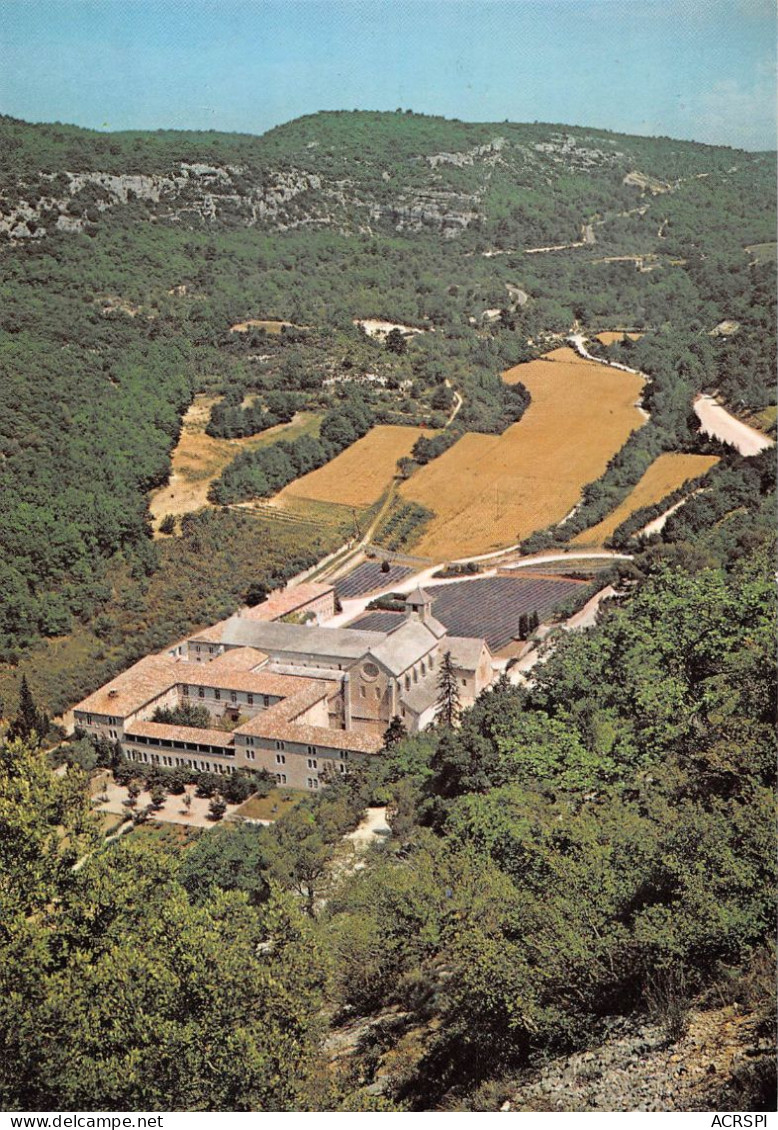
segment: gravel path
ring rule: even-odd
[[[714,437],[732,446],[743,456],[753,456],[774,445],[773,440],[736,418],[713,397],[709,395],[701,395],[695,399],[693,407],[701,425],[700,430],[704,433]]]
[[[350,842],[358,849],[364,849],[376,842],[380,842],[390,834],[390,829],[386,820],[386,806],[368,808],[362,821],[356,829],[345,837]]]

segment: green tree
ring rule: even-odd
[[[261,581],[253,581],[249,586],[244,595],[244,601],[249,607],[253,607],[265,601],[269,594],[269,586],[265,583]]]
[[[166,794],[164,787],[159,784],[155,784],[150,789],[150,799],[152,808],[156,810],[160,808],[164,805]]]
[[[395,327],[387,333],[384,344],[386,350],[391,353],[398,355],[406,354],[407,348],[407,341],[401,330]]]
[[[394,715],[384,733],[383,738],[384,748],[389,749],[407,737],[408,732],[406,727],[399,715]]]
[[[213,721],[207,708],[191,702],[184,701],[175,707],[157,707],[152,716],[152,721],[167,724],[207,729],[213,726]]]
[[[4,830],[0,840],[0,906],[3,918],[20,914],[24,918],[43,910],[66,884],[74,864],[91,850],[98,842],[96,821],[92,815],[86,791],[86,773],[70,766],[63,775],[54,775],[47,764],[45,755],[32,744],[17,739],[0,745],[0,826]]]
[[[267,872],[269,868],[269,834],[264,827],[248,824],[223,824],[198,839],[184,856],[179,875],[180,880],[194,903],[206,903],[215,889],[244,891],[251,905],[258,905],[268,899],[270,888]]]
[[[209,806],[209,815],[212,820],[217,821],[221,820],[225,814],[227,809],[227,805],[224,799],[220,795],[216,795],[211,800]]]
[[[9,728],[9,739],[20,739],[27,742],[35,735],[38,741],[45,737],[49,724],[47,716],[38,710],[27,680],[26,675],[22,675],[20,686],[18,707],[16,715]]]
[[[2,937],[0,1099],[6,1109],[140,1109],[233,1110],[298,1109],[307,1107],[318,1059],[315,1022],[326,964],[293,906],[279,892],[260,910],[249,906],[242,892],[219,893],[201,906],[192,906],[176,878],[173,860],[156,846],[118,843],[109,854],[88,860],[45,920],[20,922]],[[116,1000],[125,1002],[119,1016]]]
[[[446,651],[441,661],[438,679],[438,694],[435,713],[435,723],[453,728],[457,724],[461,711],[458,685],[450,651]]]
[[[305,909],[309,916],[314,917],[317,894],[328,873],[335,851],[335,844],[326,837],[320,824],[310,809],[299,804],[275,823],[269,846],[269,872],[286,887],[297,892],[304,900]]]

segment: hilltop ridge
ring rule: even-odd
[[[673,193],[698,178],[715,177],[727,191],[730,209],[745,216],[774,173],[768,155],[663,138],[643,138],[587,128],[548,124],[470,123],[403,112],[330,111],[305,116],[260,135],[168,131],[104,133],[63,125],[34,125],[0,117],[0,147],[4,171],[0,194],[0,230],[14,239],[42,239],[54,231],[92,231],[107,211],[139,201],[155,221],[284,231],[315,227],[353,234],[435,232],[449,238],[463,237],[476,248],[562,243],[577,238],[582,225],[610,211],[625,213],[643,198]],[[748,228],[746,243],[771,238],[766,224]]]

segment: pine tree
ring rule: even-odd
[[[455,726],[461,711],[457,681],[450,652],[446,651],[441,663],[438,681],[438,695],[435,714],[435,724],[451,727]]]
[[[384,733],[383,738],[384,747],[388,749],[393,747],[406,737],[408,733],[406,726],[398,715],[394,715],[391,720],[389,725]]]
[[[530,633],[534,632],[538,628],[540,623],[539,618],[538,612],[535,610],[530,614],[528,628]]]
[[[9,729],[9,739],[21,738],[23,740],[29,740],[34,732],[40,738],[44,737],[48,727],[48,719],[45,714],[39,712],[31,692],[25,675],[23,675],[20,686],[19,697],[19,703],[17,713]]]
[[[526,640],[529,633],[529,621],[526,612],[519,615],[518,636],[521,641]]]
[[[400,355],[405,353],[407,349],[407,342],[401,331],[396,326],[387,333],[384,345],[387,351]]]

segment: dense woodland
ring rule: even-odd
[[[594,329],[620,324],[649,331],[633,348],[633,362],[654,377],[646,394],[652,420],[620,454],[619,490],[594,486],[597,516],[637,479],[654,453],[690,443],[687,405],[693,392],[716,387],[739,410],[761,411],[773,400],[774,269],[753,259],[743,248],[772,238],[773,161],[766,155],[554,126],[475,125],[405,114],[316,114],[257,138],[201,134],[98,134],[63,126],[35,126],[0,118],[2,238],[7,240],[0,281],[2,486],[7,508],[0,536],[3,560],[0,648],[13,663],[41,638],[59,638],[91,624],[110,600],[116,555],[132,557],[136,571],[159,567],[149,536],[145,492],[165,480],[181,414],[195,391],[223,394],[210,422],[211,435],[245,435],[300,408],[325,408],[358,392],[375,422],[443,425],[456,389],[465,400],[456,422],[461,430],[502,431],[523,409],[500,379],[500,370],[541,350],[547,333],[566,333],[574,319]],[[259,494],[332,453],[304,451],[244,458],[214,490],[217,501]],[[429,331],[403,340],[396,351],[366,337],[353,320],[386,316]],[[567,252],[527,256],[525,247],[577,241],[582,224],[590,222],[596,242]],[[284,334],[231,333],[230,326],[255,316],[288,320]],[[708,332],[724,318],[741,323],[735,336],[713,339]],[[642,272],[620,255],[647,255]],[[280,184],[292,187],[282,210],[276,204]],[[202,212],[205,192],[216,193],[213,213]],[[284,473],[262,469],[267,461],[287,464]],[[520,287],[529,299],[519,306],[510,287]],[[348,171],[348,194],[333,192]],[[497,321],[482,321],[490,308],[503,311]],[[637,170],[644,186],[623,181]]]
[[[0,1088],[5,1109],[238,1110],[492,1109],[518,1072],[603,1038],[614,1018],[653,1015],[676,1040],[690,1008],[737,1001],[770,1037],[774,884],[774,459],[725,453],[698,493],[648,543],[635,541],[637,515],[612,536],[636,555],[611,576],[618,593],[589,633],[564,637],[526,690],[500,681],[457,721],[412,738],[393,727],[382,756],[315,798],[305,798],[271,827],[227,826],[182,837],[141,826],[117,843],[104,843],[89,810],[86,770],[106,755],[120,776],[135,772],[108,751],[60,751],[68,770],[55,777],[39,740],[46,721],[121,668],[312,564],[350,535],[353,516],[336,508],[323,526],[290,526],[219,507],[184,517],[175,535],[152,542],[146,493],[166,480],[183,413],[197,391],[219,397],[208,424],[211,436],[248,436],[311,408],[322,415],[321,432],[240,455],[212,489],[217,504],[271,492],[339,451],[375,422],[445,425],[456,391],[464,401],[453,428],[418,441],[414,462],[432,460],[463,430],[499,432],[524,411],[527,396],[502,384],[500,370],[542,352],[572,327],[641,329],[643,338],[599,350],[649,374],[643,400],[651,414],[562,528],[534,535],[529,549],[564,541],[607,514],[663,450],[709,451],[689,414],[694,393],[716,390],[736,412],[774,430],[775,267],[744,248],[774,240],[774,156],[555,125],[471,124],[409,114],[331,113],[304,118],[259,137],[209,134],[107,134],[0,119],[0,486],[4,497],[0,614],[5,741],[0,744]],[[392,836],[355,871],[342,838],[370,803],[388,803]],[[766,1059],[755,1057],[733,1078],[722,1107],[767,1110],[774,1092]],[[408,544],[429,515],[395,506],[378,535],[395,548]],[[333,1069],[323,1041],[346,1022],[365,1024],[357,1055]],[[353,324],[360,318],[390,318],[427,332],[382,343]],[[252,317],[289,322],[282,334],[230,329]],[[579,244],[564,251],[526,255],[545,244]],[[723,320],[738,322],[736,332],[710,336]]]
[[[769,1000],[774,879],[774,603],[766,543],[731,562],[711,530],[672,545],[676,561],[646,550],[628,579],[632,589],[590,633],[565,639],[528,692],[498,681],[461,720],[461,725],[406,739],[395,729],[390,747],[368,770],[299,805],[270,828],[224,826],[183,847],[175,838],[140,835],[100,851],[84,796],[85,778],[78,768],[53,778],[40,752],[20,744],[5,747],[0,778],[3,842],[2,1008],[5,1014],[0,1088],[6,1108],[366,1109],[485,1108],[517,1072],[547,1055],[579,1048],[604,1033],[613,1017],[651,1011],[676,1039],[692,1001],[737,1002],[756,1011],[767,1035],[774,1016]],[[344,850],[340,840],[368,802],[388,802],[392,836],[360,872],[334,862]],[[366,1033],[361,1056],[344,1075],[327,1071],[321,1041],[326,1026],[370,1016],[383,1019]],[[773,1094],[767,1058],[733,1081],[738,1107],[768,1110]],[[379,1063],[389,1078],[388,1092],[378,1100],[366,1090]],[[679,561],[703,553],[692,571]]]

